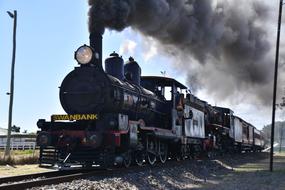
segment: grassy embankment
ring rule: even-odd
[[[0,150],[0,165],[13,165],[30,164],[34,164],[38,163],[39,151],[37,150],[12,150],[11,152],[11,156],[9,157],[5,157],[4,155],[5,151],[4,150]]]

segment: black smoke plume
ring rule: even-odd
[[[242,92],[255,99],[262,100],[262,103],[269,104],[272,95],[271,85],[273,77],[273,66],[274,60],[271,56],[272,46],[265,24],[269,14],[270,10],[261,0],[253,0],[249,1],[243,0],[224,0],[220,1],[202,0],[89,0],[90,9],[89,14],[89,28],[90,32],[98,31],[103,34],[106,28],[113,30],[121,31],[128,27],[130,27],[146,36],[150,37],[155,40],[159,41],[160,46],[159,48],[176,57],[175,67],[179,70],[187,72],[188,78],[188,82],[194,89],[204,88],[212,95],[220,99],[227,98]]]

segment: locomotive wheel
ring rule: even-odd
[[[168,155],[168,151],[167,144],[160,142],[159,143],[159,159],[161,163],[165,163],[167,159]]]
[[[147,139],[147,160],[150,165],[154,165],[157,159],[156,158],[156,143],[154,139],[148,138]]]
[[[148,153],[147,158],[147,160],[150,165],[154,165],[156,161],[156,155],[152,153]]]
[[[176,159],[175,157],[176,161],[178,161],[178,162],[184,159],[181,158],[184,158],[180,155],[176,155]]]
[[[181,146],[180,151],[181,152],[177,152],[176,156],[175,160],[176,158],[176,161],[181,161],[186,159],[185,151],[185,147],[183,146]]]
[[[125,153],[124,156],[123,162],[123,166],[126,168],[130,167],[132,163],[132,155],[131,151],[129,151]]]
[[[135,163],[139,166],[143,166],[143,165],[145,158],[145,154],[141,151],[137,151],[135,154]]]

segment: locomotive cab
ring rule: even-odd
[[[151,91],[155,92],[155,93],[158,97],[166,102],[167,112],[169,120],[170,125],[167,128],[172,129],[177,136],[181,136],[182,134],[182,119],[183,113],[181,114],[182,109],[183,111],[183,104],[184,94],[180,93],[181,90],[187,89],[187,87],[182,84],[174,79],[165,77],[149,76],[143,76],[141,79],[141,85],[145,88]]]
[[[182,155],[182,157],[192,156],[203,149],[203,145],[205,138],[205,110],[206,102],[199,99],[193,95],[188,92],[187,87],[180,83],[174,79],[163,77],[143,77],[141,82],[144,87],[156,93],[158,97],[162,97],[167,103],[168,117],[170,123],[169,127],[179,140],[174,144],[170,145],[171,152],[177,154]]]

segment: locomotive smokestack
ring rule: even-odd
[[[96,31],[94,31],[90,33],[90,38],[89,36],[90,42],[90,46],[94,49],[96,58],[95,64],[100,66],[102,69],[102,41],[103,37],[101,33]]]

